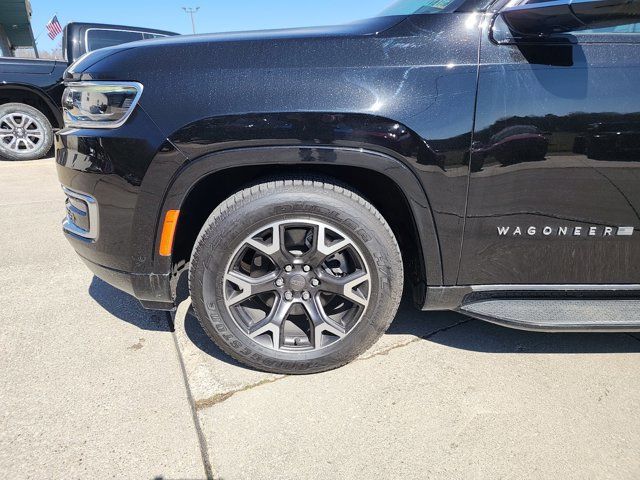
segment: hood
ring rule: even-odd
[[[305,39],[331,37],[366,36],[380,34],[402,21],[407,16],[387,16],[368,19],[342,25],[332,26],[264,30],[192,35],[182,35],[170,37],[138,41],[97,50],[82,57],[69,67],[65,75],[66,80],[79,80],[80,74],[96,63],[114,54],[132,49],[143,49],[149,47],[182,47],[191,45],[226,42],[235,42],[298,39]]]

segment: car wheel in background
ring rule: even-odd
[[[28,105],[19,103],[8,103],[0,106],[0,157],[10,160],[31,160],[41,158],[47,154],[51,148],[53,137],[53,130],[50,122],[42,112]]]

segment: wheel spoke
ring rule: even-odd
[[[25,117],[22,115],[13,115],[12,118],[13,122],[17,125],[15,126],[23,126],[23,125],[25,121]],[[20,120],[19,124],[18,122],[18,117]]]
[[[313,337],[312,341],[315,349],[320,347],[323,332],[328,332],[340,338],[344,337],[347,333],[344,327],[335,322],[327,316],[322,305],[321,305],[319,296],[317,296],[304,303],[304,307],[307,312],[312,325]]]
[[[251,238],[247,240],[247,244],[259,252],[264,254],[270,256],[276,252],[280,249],[280,234],[279,229],[275,227],[271,227],[270,229],[272,233],[272,240],[270,246],[261,241]]]
[[[270,258],[275,265],[281,267],[291,262],[293,256],[288,252],[286,252],[283,240],[283,233],[278,226],[270,227],[272,238],[271,243],[269,244],[255,238],[251,238],[246,241],[247,244],[254,249]]]
[[[17,124],[13,115],[9,115],[3,118],[3,120],[10,126],[14,128],[16,128],[20,126],[18,123]]]
[[[273,341],[273,349],[279,349],[281,344],[281,336],[282,326],[289,313],[292,303],[285,301],[278,296],[274,305],[270,313],[265,318],[249,329],[249,337],[254,339],[266,333],[271,333]]]
[[[323,225],[321,224],[314,227],[314,240],[312,248],[303,257],[303,262],[313,267],[317,267],[324,262],[326,258],[338,252],[352,243],[348,240],[343,238],[343,239],[335,241],[329,245],[327,245],[328,239],[326,230],[328,229]]]
[[[320,252],[326,256],[329,256],[341,250],[351,243],[349,240],[343,238],[342,240],[337,241],[330,245],[326,245],[327,241],[326,228],[324,225],[320,225],[318,229],[318,233],[317,248]]]
[[[234,294],[226,300],[229,306],[235,305],[251,297],[261,293],[272,291],[276,289],[274,282],[277,277],[277,272],[272,272],[263,276],[254,278],[236,271],[230,271],[225,276],[225,281],[235,284],[241,291]]]
[[[365,306],[369,303],[367,298],[355,290],[364,283],[370,280],[370,276],[366,271],[359,270],[343,277],[337,277],[325,272],[318,272],[318,278],[321,283],[320,290],[325,292],[339,295],[360,305]]]

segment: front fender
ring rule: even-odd
[[[416,225],[422,249],[422,256],[428,284],[433,285],[442,285],[442,269],[440,249],[428,199],[416,175],[400,160],[388,154],[361,148],[297,145],[279,146],[244,147],[220,151],[206,155],[186,164],[174,178],[166,193],[158,221],[153,252],[158,251],[162,225],[160,220],[168,210],[180,209],[192,189],[207,176],[226,170],[240,167],[272,165],[324,165],[356,167],[381,173],[398,186],[405,196]],[[169,272],[171,268],[171,258],[154,255],[154,272]]]

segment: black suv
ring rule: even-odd
[[[340,27],[176,37],[101,49],[68,68],[63,103],[66,128],[56,136],[58,174],[68,198],[64,231],[76,251],[97,276],[137,297],[146,308],[173,310],[180,273],[188,271],[192,305],[205,330],[222,349],[247,365],[275,372],[316,372],[343,365],[370,347],[391,324],[405,287],[422,310],[450,309],[500,324],[539,330],[627,331],[640,329],[640,147],[627,139],[640,135],[640,37],[633,22],[640,22],[640,1],[526,1],[445,0],[407,1],[397,2],[376,18]],[[608,148],[607,161],[591,157],[583,143]],[[622,124],[626,141],[612,141]]]

